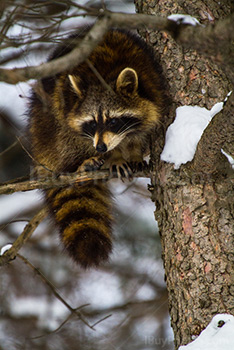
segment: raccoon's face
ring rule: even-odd
[[[115,91],[110,92],[102,87],[98,86],[91,87],[86,94],[85,99],[82,95],[82,91],[79,87],[79,80],[73,76],[69,76],[70,81],[74,90],[82,102],[77,116],[72,115],[69,121],[69,125],[78,131],[81,136],[91,139],[94,147],[98,152],[103,153],[107,152],[113,149],[122,142],[123,139],[138,129],[141,125],[142,121],[135,108],[131,108],[129,103],[125,102],[127,98],[133,100],[137,95],[138,78],[136,72],[132,69],[126,68],[118,76],[115,86]]]
[[[141,124],[141,120],[135,115],[125,111],[117,111],[105,112],[100,109],[99,112],[92,119],[85,122],[81,125],[82,131],[82,135],[92,139],[93,145],[96,150],[101,153],[104,153],[113,149],[117,146],[127,137],[132,133],[137,131]]]
[[[98,152],[103,153],[113,150],[117,146],[126,138],[133,136],[136,137],[139,130],[143,130],[146,125],[148,120],[151,128],[157,118],[157,112],[153,103],[141,98],[138,94],[138,77],[136,71],[130,68],[125,68],[118,76],[113,86],[114,91],[109,91],[99,86],[94,86],[89,89],[85,97],[79,86],[79,77],[69,76],[70,81],[73,88],[80,99],[81,103],[76,114],[74,113],[68,118],[68,122],[71,127],[79,132],[80,135],[86,138],[91,139],[94,147]],[[150,122],[151,118],[153,123]]]

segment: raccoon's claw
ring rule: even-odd
[[[113,164],[110,171],[111,175],[116,177],[116,176],[123,181],[125,180],[123,179],[127,179],[131,180],[132,178],[132,170],[129,164],[127,163],[122,163],[120,164]]]
[[[94,171],[100,169],[100,167],[104,164],[104,160],[100,158],[96,157],[92,157],[84,161],[80,167],[78,168],[78,172],[83,172]]]
[[[129,164],[131,168],[133,173],[140,172],[141,172],[147,169],[148,167],[148,165],[146,161],[142,160],[143,161],[134,161],[129,163]]]

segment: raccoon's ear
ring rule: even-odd
[[[83,97],[83,94],[79,87],[79,83],[78,85],[79,80],[76,76],[72,75],[68,75],[68,77],[70,81],[71,85],[73,89],[80,99],[84,98]]]
[[[117,92],[127,97],[131,97],[132,96],[136,93],[138,86],[138,78],[137,74],[135,70],[131,68],[124,68],[120,73],[117,79],[116,86],[116,88]]]

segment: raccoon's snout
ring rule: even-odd
[[[102,143],[97,144],[96,149],[99,153],[105,153],[107,151],[107,147],[105,143],[104,142]]]

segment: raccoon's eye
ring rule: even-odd
[[[95,120],[92,120],[94,121],[84,123],[82,128],[84,136],[85,135],[94,136],[94,135],[96,131],[97,124]]]
[[[107,124],[107,125],[111,132],[117,133],[121,129],[123,124],[121,120],[122,119],[117,118],[113,118],[109,120]]]
[[[116,125],[118,121],[117,118],[114,118],[109,121],[109,125],[112,126]]]
[[[95,120],[94,120],[89,123],[90,127],[94,130],[95,129],[97,124]]]

